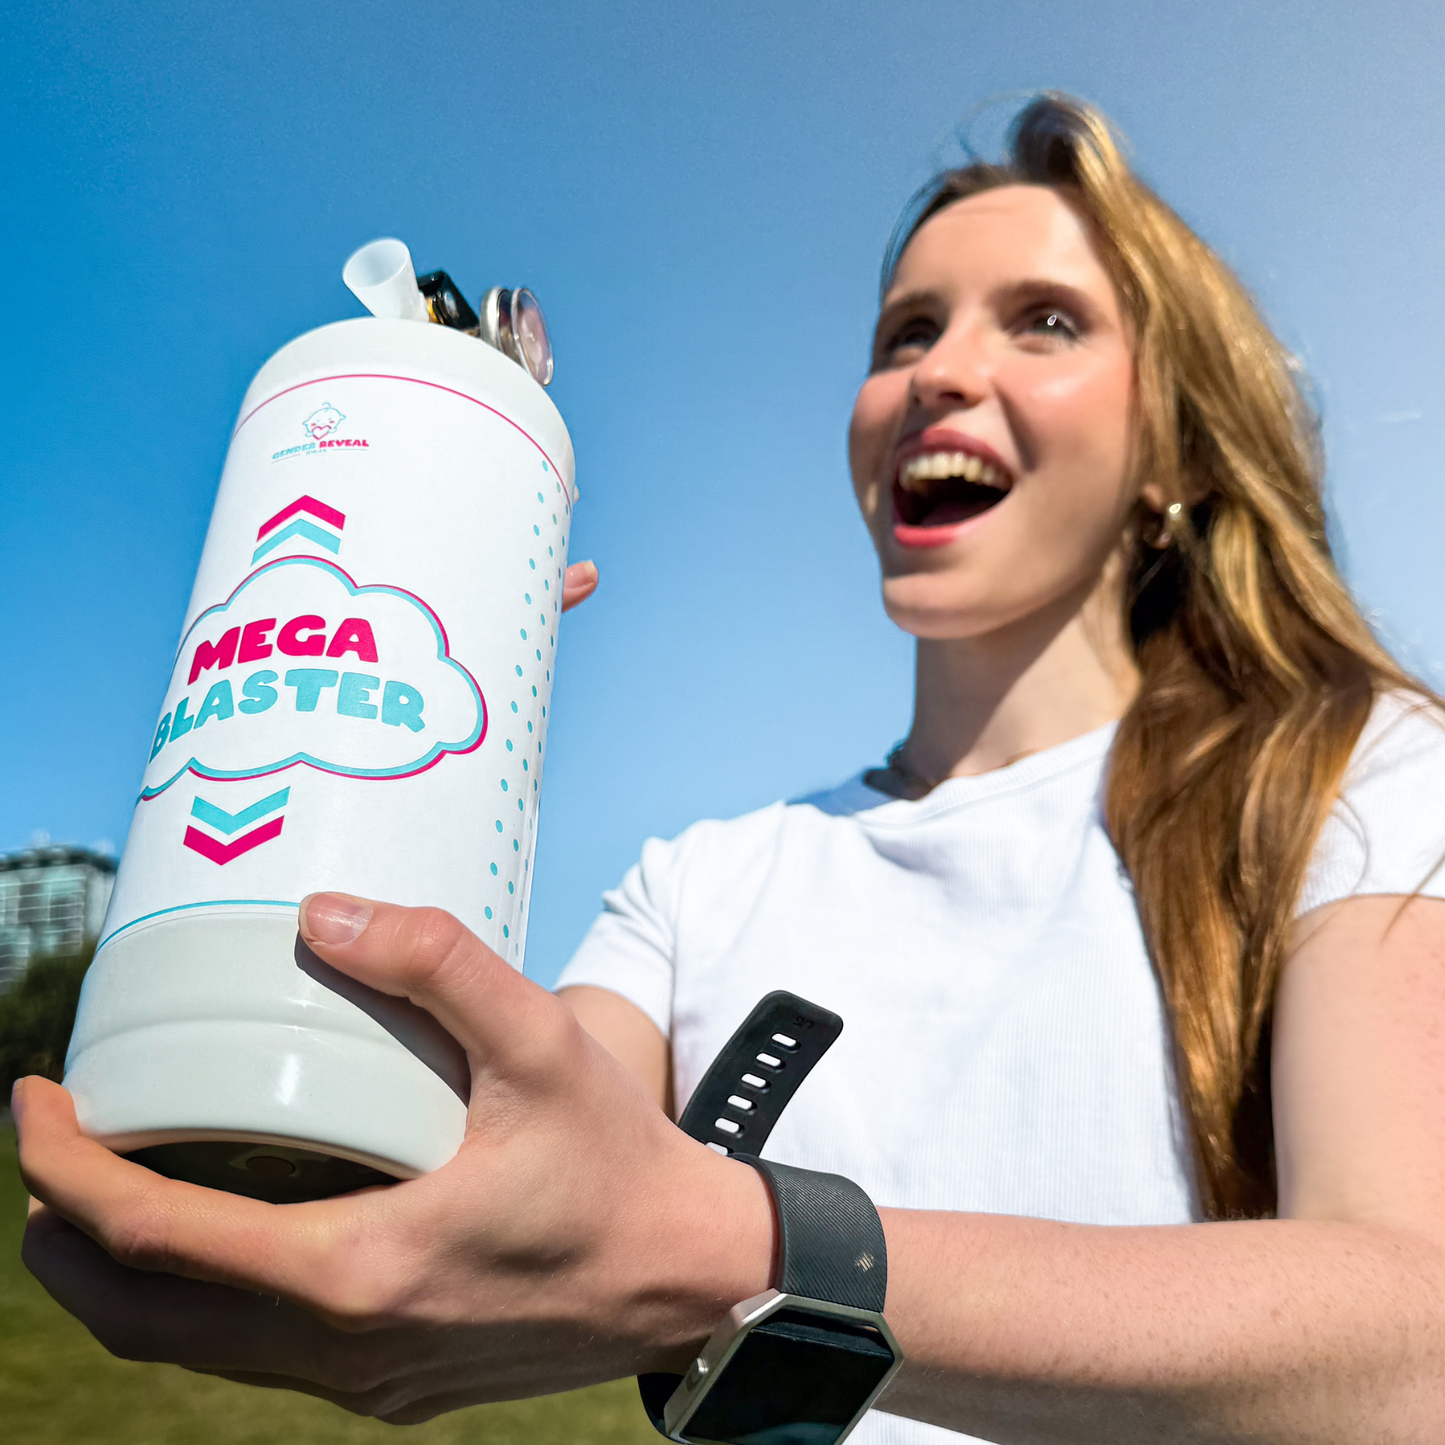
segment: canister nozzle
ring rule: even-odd
[[[347,261],[343,270],[343,281],[374,316],[384,319],[401,319],[428,322],[430,318],[426,303],[418,287],[409,250],[401,240],[388,238],[374,241],[356,251]]]

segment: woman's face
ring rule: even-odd
[[[1119,551],[1139,489],[1131,479],[1133,360],[1129,334],[1111,283],[1079,218],[1056,192],[1040,186],[1010,185],[953,203],[921,226],[901,257],[880,314],[869,376],[858,393],[850,430],[850,459],[857,498],[881,560],[885,608],[897,625],[922,638],[980,637],[1059,603],[1088,598]]]

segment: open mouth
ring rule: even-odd
[[[909,457],[899,466],[893,488],[895,523],[906,527],[926,529],[951,527],[979,516],[1006,498],[1012,482],[1004,472],[976,455],[961,451],[933,451]]]

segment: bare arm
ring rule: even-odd
[[[884,1210],[892,1259],[889,1310],[911,1359],[884,1408],[1002,1442],[1234,1439],[1295,1441],[1433,1439],[1445,1414],[1445,1038],[1445,903],[1374,897],[1320,910],[1300,928],[1278,1003],[1273,1070],[1281,1180],[1281,1218],[1276,1221],[1149,1229],[1104,1229],[1006,1217]],[[578,987],[561,993],[583,1025],[660,1101],[671,1093],[667,1042],[641,1010],[608,990]]]
[[[1445,1420],[1445,902],[1366,897],[1320,910],[1306,920],[1283,979],[1274,1032],[1274,1098],[1281,1187],[1280,1220],[1150,1229],[1070,1226],[1015,1218],[884,1210],[890,1248],[889,1315],[910,1359],[882,1408],[1011,1444],[1064,1441],[1434,1442]]]
[[[622,996],[604,988],[581,985],[560,990],[558,996],[568,1005],[583,1028],[632,1074],[669,1117],[673,1116],[671,1064],[669,1043],[646,1013]]]

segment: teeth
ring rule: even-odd
[[[907,490],[924,491],[928,482],[956,477],[994,487],[1003,488],[1005,482],[996,469],[976,456],[959,451],[927,453],[910,458],[900,470],[899,481]]]

